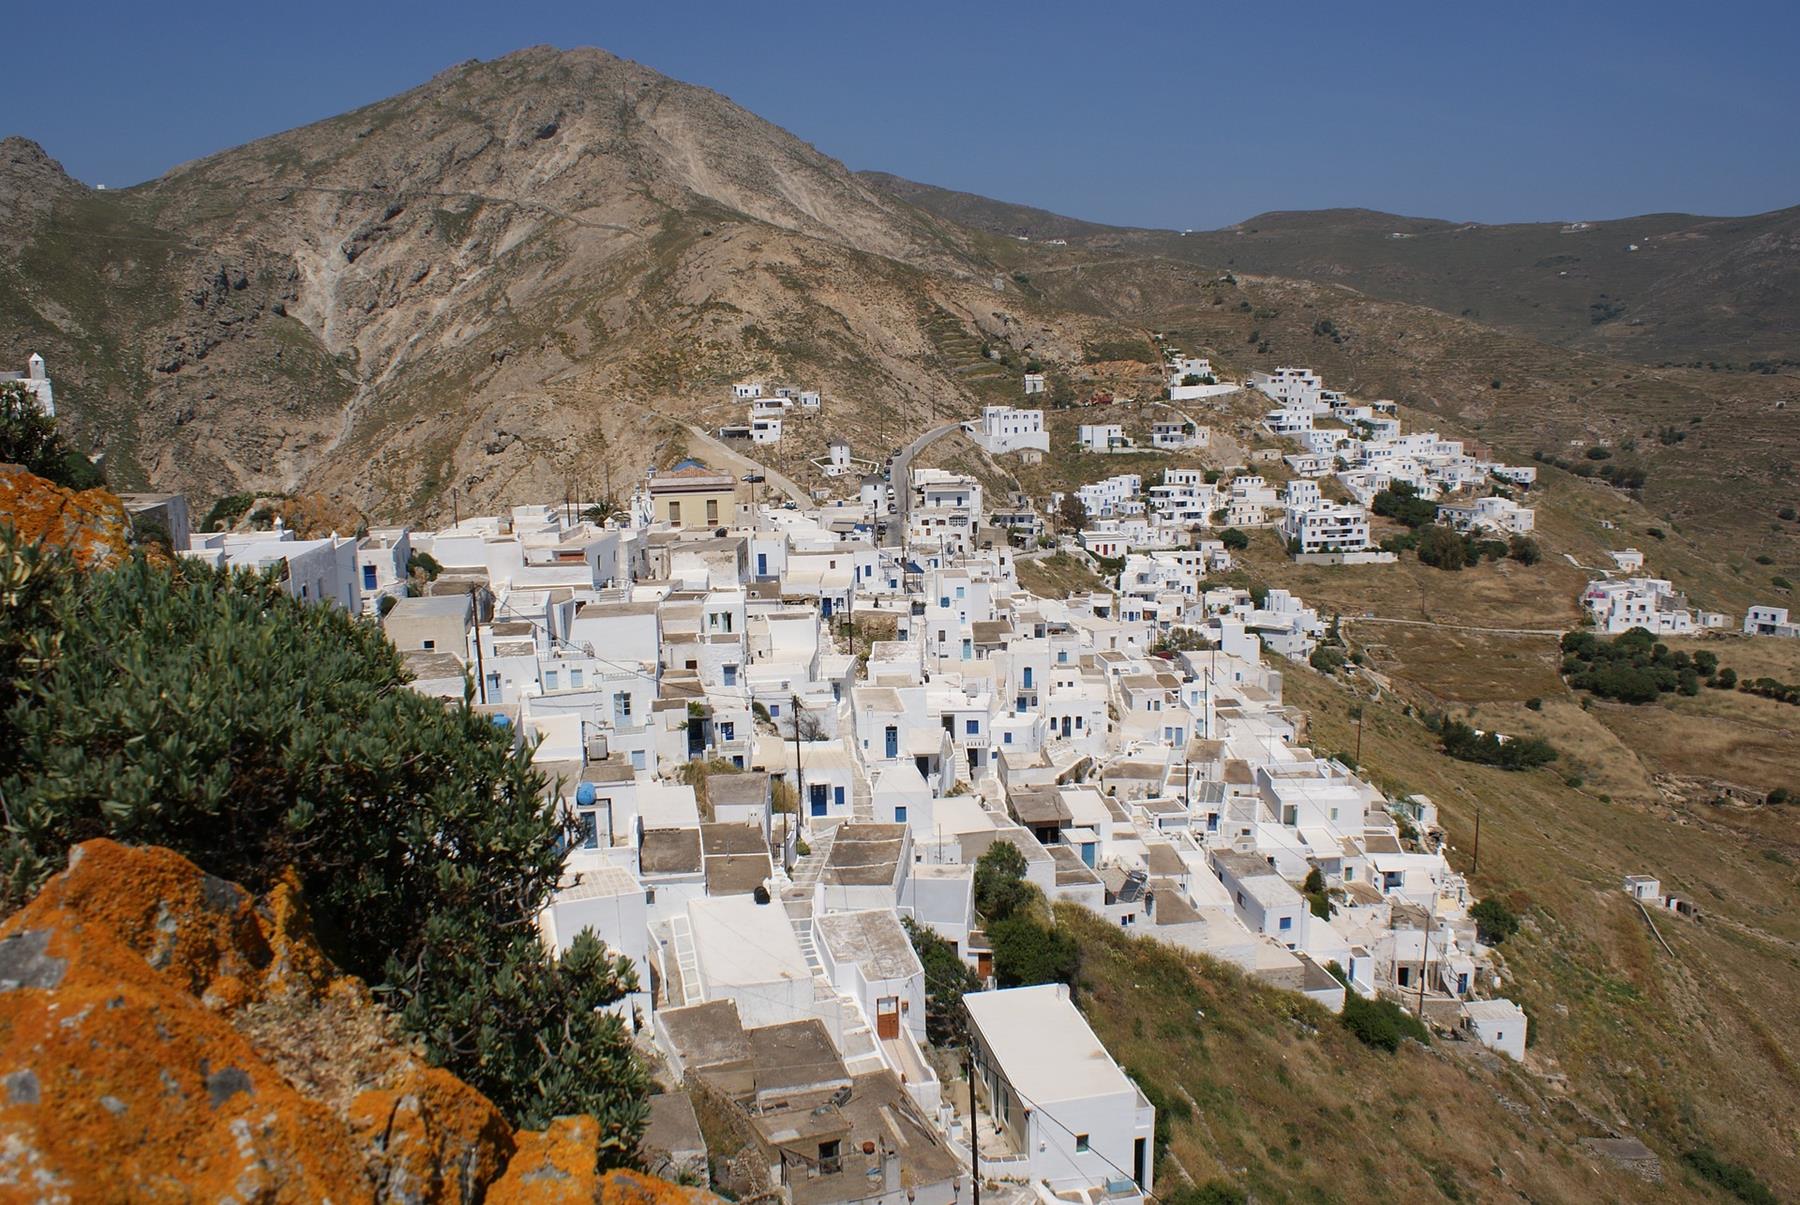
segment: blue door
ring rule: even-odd
[[[821,597],[821,612],[823,617],[829,619],[832,614],[832,600],[827,597]]]
[[[845,797],[844,788],[840,786],[833,787],[833,802],[835,807],[840,811],[844,808],[845,802]]]
[[[888,725],[885,731],[885,756],[890,759],[896,758],[898,754],[897,727],[893,725]]]
[[[758,553],[756,563],[756,573],[758,577],[764,577],[768,576],[767,553]]]

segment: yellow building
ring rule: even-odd
[[[733,476],[698,465],[690,466],[658,474],[650,480],[649,487],[654,520],[676,527],[709,528],[731,523],[736,520],[737,481]]]

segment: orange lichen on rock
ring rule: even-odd
[[[542,1132],[527,1131],[516,1134],[517,1151],[502,1177],[493,1184],[488,1197],[489,1205],[549,1205],[560,1202],[578,1201],[625,1205],[690,1205],[718,1199],[709,1193],[676,1185],[662,1179],[627,1170],[600,1171],[597,1161],[598,1125],[590,1115],[558,1118]]]
[[[350,1105],[347,1123],[376,1183],[378,1195],[384,1199],[465,1201],[477,1199],[505,1166],[514,1153],[514,1136],[510,1126],[486,1097],[441,1068],[411,1066],[392,1087],[362,1092]]]
[[[0,523],[11,525],[19,542],[66,550],[83,567],[108,564],[126,555],[131,524],[120,498],[102,488],[75,492],[13,465],[0,470]]]
[[[0,1195],[18,1191],[45,1200],[138,1196],[255,1200],[363,1200],[371,1196],[350,1136],[328,1109],[297,1094],[223,1017],[201,1005],[196,995],[225,971],[240,975],[266,954],[245,893],[163,850],[129,850],[105,840],[77,848],[71,867],[0,929]]]
[[[0,928],[0,1201],[170,1198],[250,1201],[425,1202],[612,1200],[683,1205],[710,1197],[632,1173],[599,1174],[597,1121],[587,1116],[560,1119],[543,1133],[515,1133],[491,1100],[447,1071],[426,1065],[358,979],[338,975],[312,936],[300,887],[290,877],[261,902],[168,850],[95,840],[71,850],[70,866]]]

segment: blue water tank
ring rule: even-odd
[[[578,805],[587,806],[594,805],[596,798],[596,792],[594,784],[587,782],[581,782],[577,788],[575,798]]]
[[[490,718],[492,724],[497,727],[509,727],[511,723],[510,716],[503,714],[493,714]]]

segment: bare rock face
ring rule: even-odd
[[[313,940],[299,890],[285,882],[262,901],[167,850],[94,840],[72,850],[69,868],[0,928],[0,1199],[68,1201],[133,1197],[251,1201],[417,1202],[646,1200],[689,1202],[697,1196],[651,1177],[604,1178],[597,1167],[596,1123],[589,1117],[563,1118],[544,1133],[516,1133],[483,1094],[418,1057],[357,979],[339,976]]]

